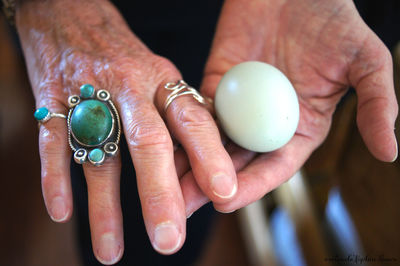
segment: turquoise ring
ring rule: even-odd
[[[36,110],[34,113],[34,117],[40,124],[44,123],[48,121],[52,118],[55,117],[62,118],[66,119],[66,116],[64,114],[54,113],[50,112],[47,107],[41,107],[37,109]]]
[[[93,86],[89,84],[85,84],[80,87],[80,95],[73,95],[68,98],[69,111],[67,119],[68,133],[68,138],[69,144],[74,153],[74,161],[80,164],[88,162],[96,166],[102,165],[106,158],[117,154],[121,131],[120,120],[118,112],[115,106],[111,100],[111,96],[109,92],[102,89],[96,91]]]

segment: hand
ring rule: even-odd
[[[120,114],[124,132],[135,168],[145,224],[150,239],[155,249],[164,254],[175,253],[184,243],[186,218],[185,207],[176,169],[180,162],[175,166],[172,140],[163,118],[188,155],[191,167],[198,183],[207,197],[221,204],[228,201],[234,195],[237,185],[235,170],[231,160],[220,141],[218,130],[210,114],[190,97],[180,97],[171,104],[165,116],[162,109],[167,93],[163,88],[164,83],[181,79],[180,73],[171,62],[154,54],[131,32],[118,12],[108,1],[95,0],[89,1],[73,1],[69,0],[39,1],[21,1],[17,8],[17,26],[26,60],[29,76],[38,107],[46,106],[51,112],[67,114],[67,97],[79,93],[79,87],[88,82],[96,88],[103,88],[108,90]],[[90,224],[94,253],[101,263],[110,264],[119,261],[123,252],[123,233],[119,189],[121,161],[118,156],[107,160],[102,167],[95,167],[89,164],[83,165],[88,188]],[[39,140],[42,169],[42,186],[44,199],[50,216],[57,222],[66,222],[71,216],[73,207],[69,170],[71,151],[68,145],[66,120],[54,118],[40,126]]]
[[[394,161],[397,157],[397,144],[394,132],[394,125],[398,111],[398,107],[394,91],[391,55],[386,47],[361,19],[352,1],[341,0],[335,1],[322,0],[288,1],[277,0],[265,1],[227,0],[222,11],[208,62],[206,66],[202,89],[202,93],[213,98],[218,83],[224,73],[240,62],[252,60],[264,61],[275,66],[285,73],[296,89],[300,105],[300,120],[295,136],[286,146],[274,152],[262,154],[256,154],[230,144],[228,148],[238,172],[238,192],[232,201],[224,204],[214,203],[215,208],[223,212],[230,212],[245,206],[257,200],[290,178],[303,164],[312,152],[326,137],[330,127],[332,115],[338,102],[350,85],[356,89],[358,101],[357,123],[363,139],[370,151],[377,159],[388,162]],[[209,200],[197,187],[189,172],[180,181],[189,213],[195,211]]]

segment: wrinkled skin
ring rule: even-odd
[[[397,145],[394,133],[394,123],[398,109],[394,94],[391,57],[387,49],[362,21],[352,3],[345,0],[334,1],[322,0],[291,1],[275,0],[227,0],[222,12],[203,80],[202,93],[212,98],[219,80],[228,69],[240,62],[254,60],[268,62],[283,71],[293,83],[300,101],[300,123],[294,138],[280,150],[271,153],[259,154],[244,150],[229,142],[224,150],[216,125],[208,111],[188,97],[180,97],[173,102],[165,114],[162,109],[167,93],[161,85],[181,78],[180,73],[171,62],[152,53],[130,30],[112,5],[103,0],[79,1],[62,0],[46,1],[24,1],[17,7],[17,27],[26,59],[30,79],[38,107],[46,106],[53,112],[67,113],[66,103],[69,95],[78,94],[80,85],[87,83],[109,90],[120,113],[125,134],[137,175],[138,187],[147,231],[154,248],[164,255],[177,252],[185,240],[185,218],[211,199],[218,211],[231,212],[260,198],[292,176],[327,135],[336,104],[349,86],[355,87],[359,98],[357,120],[362,136],[373,155],[383,161],[393,161],[397,156]],[[89,214],[94,254],[103,264],[113,264],[121,258],[123,251],[123,234],[119,190],[120,160],[118,156],[109,160],[100,168],[84,164],[89,196]],[[72,213],[72,200],[69,167],[71,153],[67,141],[65,120],[55,118],[40,127],[39,141],[42,166],[42,190],[48,211],[53,220],[60,222],[68,221]],[[183,147],[174,152],[171,133]]]
[[[135,167],[144,220],[150,240],[157,251],[163,254],[175,253],[184,244],[187,212],[178,177],[183,174],[180,159],[188,157],[189,161],[183,160],[184,166],[193,170],[196,181],[208,198],[221,203],[229,201],[237,190],[236,173],[229,155],[222,145],[217,125],[208,110],[189,97],[181,97],[175,100],[165,113],[163,107],[168,91],[163,88],[163,84],[181,79],[180,73],[171,62],[151,52],[130,30],[117,10],[106,0],[77,1],[64,0],[42,1],[21,1],[17,8],[16,23],[26,60],[29,75],[37,107],[46,106],[52,112],[67,114],[67,97],[79,93],[79,86],[90,82],[96,89],[108,89],[120,114],[123,129]],[[120,156],[107,160],[102,167],[95,167],[87,163],[83,166],[88,188],[90,224],[94,253],[98,260],[105,264],[112,264],[119,260],[123,253],[124,244],[119,190],[121,165]],[[70,218],[73,208],[69,168],[71,152],[67,142],[67,126],[64,119],[54,118],[40,126],[39,140],[42,169],[42,190],[47,209],[52,219],[58,222],[65,222]],[[186,151],[179,149],[174,152],[171,131]]]
[[[394,125],[398,111],[398,107],[394,91],[392,65],[392,58],[389,51],[379,39],[361,19],[352,1],[308,0],[304,1],[284,0],[262,1],[227,0],[220,17],[211,52],[206,68],[201,90],[204,95],[213,98],[218,83],[224,73],[238,63],[251,60],[263,61],[275,66],[285,73],[292,83],[298,95],[300,106],[300,121],[295,135],[287,145],[280,149],[271,153],[257,154],[244,150],[230,143],[227,147],[238,171],[238,192],[230,202],[224,204],[214,203],[215,208],[222,212],[231,212],[259,199],[267,193],[289,179],[303,164],[316,147],[325,139],[329,130],[333,113],[338,102],[350,86],[355,87],[358,98],[357,124],[364,141],[371,153],[380,161],[391,162],[397,158],[397,144],[394,132]],[[208,201],[193,181],[190,172],[181,179],[186,204],[194,211]]]

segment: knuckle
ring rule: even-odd
[[[157,148],[157,153],[162,149],[166,150],[167,148],[172,147],[172,142],[168,133],[165,128],[152,122],[146,122],[142,121],[144,122],[132,123],[127,129],[127,136],[130,145],[136,149],[143,150],[147,150],[153,148]]]
[[[146,91],[153,86],[149,83],[151,83],[152,71],[154,71],[147,61],[145,61],[127,56],[117,58],[113,62],[113,69],[114,77],[120,81],[122,92],[135,95],[146,95]]]
[[[139,94],[132,88],[126,88],[128,89],[123,89],[116,95],[117,99],[116,100],[120,105],[122,110],[130,110],[134,109],[139,110],[139,107],[142,113],[144,113],[147,111],[151,111],[147,106],[150,104],[148,99]],[[129,117],[129,121],[133,120],[130,115]]]
[[[129,56],[122,56],[117,58],[111,63],[113,63],[113,67],[117,70],[125,70],[133,73],[138,72],[138,73],[142,72],[139,70],[141,69],[139,65],[135,59]]]
[[[175,200],[175,198],[172,193],[171,193],[167,190],[161,190],[159,191],[155,191],[149,192],[144,194],[144,199],[146,207],[150,210],[156,208],[158,208],[163,207],[167,205],[170,206]]]
[[[166,58],[161,56],[155,55],[153,59],[152,67],[157,72],[153,74],[155,74],[157,78],[156,79],[160,82],[172,77],[177,77],[181,75],[175,66],[170,60]]]
[[[60,106],[61,107],[65,108],[66,104],[65,98],[67,98],[67,94],[61,92],[59,88],[61,87],[61,81],[56,78],[58,77],[43,77],[36,86],[38,88],[38,92],[37,99],[38,97],[37,105],[38,107],[45,106],[51,110],[60,110]]]
[[[55,77],[49,77],[43,76],[38,85],[40,93],[47,94],[52,92],[56,88],[60,87],[60,80]]]
[[[210,128],[212,124],[211,121],[211,117],[209,113],[205,110],[191,104],[179,109],[176,116],[177,122],[181,127],[188,128],[192,128],[196,129],[205,127]]]
[[[120,56],[112,61],[113,70],[115,74],[118,78],[122,80],[122,83],[131,83],[131,81],[135,81],[135,83],[146,83],[151,72],[151,68],[148,59],[143,59],[139,57],[125,56]]]
[[[165,81],[167,78],[180,76],[179,72],[171,61],[163,57],[157,55],[145,53],[147,55],[133,57],[131,56],[123,56],[116,58],[112,61],[114,77],[120,80],[122,90],[137,95],[153,96],[159,84]]]
[[[392,64],[393,58],[392,60],[392,55],[389,49],[383,44],[382,45],[382,51],[383,55],[382,56],[385,61],[390,64]]]
[[[65,138],[66,138],[65,134],[61,133],[57,128],[48,128],[44,126],[41,127],[39,138],[39,146],[42,156],[46,156],[54,154],[58,154],[64,148],[60,147],[60,144],[65,142]]]
[[[171,71],[175,71],[176,68],[174,64],[168,59],[164,57],[157,55],[155,55],[153,59],[154,61],[154,66],[159,69],[163,69]]]
[[[374,60],[370,60],[373,67],[377,68],[382,66],[392,68],[393,62],[392,54],[391,53],[387,46],[380,40],[376,38],[374,44],[374,48],[370,48],[368,51],[370,55],[374,54]]]

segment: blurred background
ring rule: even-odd
[[[322,146],[312,155],[302,170],[289,181],[257,202],[235,213],[219,215],[208,237],[206,248],[197,264],[202,265],[395,265],[400,265],[400,167],[399,160],[392,164],[379,162],[371,156],[362,141],[355,123],[356,107],[356,96],[351,91],[338,106],[329,136]],[[0,265],[81,265],[77,247],[77,232],[74,218],[66,224],[57,224],[51,221],[46,212],[42,198],[40,182],[40,162],[37,147],[37,124],[32,115],[35,107],[22,56],[14,30],[0,14],[0,90],[3,95],[0,99],[0,138],[1,142],[0,217]],[[396,88],[399,88],[400,74],[400,18],[400,2],[395,1],[356,1],[361,15],[393,52]]]

